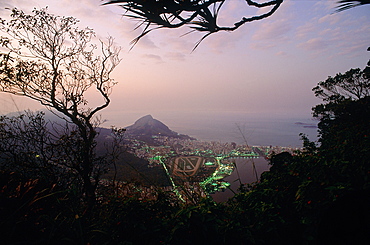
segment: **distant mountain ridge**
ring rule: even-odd
[[[170,130],[168,126],[156,119],[155,119],[150,115],[146,115],[137,120],[133,125],[126,127],[126,133],[125,133],[127,136],[137,138],[146,141],[153,138],[152,136],[165,136],[174,138],[189,139],[195,139],[187,135],[181,134],[180,134],[174,131]]]
[[[184,134],[180,134],[170,129],[165,124],[154,118],[150,115],[147,115],[140,118],[132,125],[125,128],[126,130],[125,135],[128,138],[132,138],[142,140],[148,143],[155,144],[157,143],[153,140],[159,136],[164,136],[172,138],[186,139],[195,140],[195,138],[189,136]],[[60,117],[59,117],[47,110],[40,110],[40,112],[44,113],[44,118],[50,128],[54,130],[64,125],[65,121]],[[96,140],[99,142],[104,142],[110,138],[112,133],[111,129],[101,127],[97,127],[98,135]],[[11,117],[15,117],[25,113],[26,112],[20,111],[22,112],[15,112],[7,114],[6,116]],[[34,114],[35,112],[29,111]]]

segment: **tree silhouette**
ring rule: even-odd
[[[370,96],[370,86],[369,77],[366,76],[366,70],[362,70],[358,68],[356,69],[351,69],[343,74],[340,73],[333,77],[328,76],[327,80],[319,82],[319,84],[315,87],[313,89],[315,96],[320,98],[327,102],[335,102],[347,99],[353,100],[357,100],[366,96]]]
[[[244,24],[269,17],[279,8],[283,1],[284,0],[277,0],[265,1],[261,3],[250,0],[245,0],[246,4],[251,7],[265,10],[265,12],[249,17],[242,17],[239,21],[229,25],[230,26],[220,26],[217,22],[221,10],[227,0],[182,0],[184,1],[170,0],[112,0],[104,3],[104,5],[111,4],[119,4],[126,12],[124,15],[140,21],[139,26],[144,26],[143,32],[131,42],[135,45],[144,35],[155,29],[164,28],[178,28],[184,26],[190,26],[193,30],[206,33],[200,41],[196,44],[195,49],[208,35],[221,31],[234,31]]]
[[[30,98],[40,103],[50,110],[59,113],[66,123],[59,132],[59,144],[64,147],[65,161],[69,162],[68,166],[74,169],[82,180],[85,198],[91,208],[95,202],[95,191],[101,174],[97,164],[98,160],[95,154],[96,139],[97,133],[96,128],[101,121],[95,115],[110,104],[109,96],[115,83],[110,74],[120,61],[118,55],[121,50],[113,45],[113,38],[109,37],[107,43],[100,41],[100,46],[92,43],[94,32],[90,28],[80,29],[76,26],[78,20],[72,17],[60,17],[48,13],[47,9],[33,10],[31,14],[27,14],[15,7],[11,12],[11,20],[7,21],[0,19],[0,29],[5,35],[0,37],[0,45],[4,51],[0,52],[0,91]],[[100,96],[101,104],[95,107],[89,106],[86,93],[91,91]],[[99,55],[94,54],[99,51]],[[70,149],[67,154],[66,149]]]
[[[246,23],[264,19],[274,14],[281,5],[284,0],[269,0],[261,1],[245,0],[247,7],[260,9],[255,16],[243,17],[238,21],[225,26],[220,26],[218,22],[221,10],[229,0],[141,0],[104,0],[103,5],[110,5],[115,4],[121,6],[125,11],[124,16],[138,20],[140,24],[135,28],[143,27],[142,33],[132,41],[133,46],[144,36],[153,30],[163,28],[168,28],[172,29],[184,26],[188,26],[193,30],[189,32],[197,31],[206,33],[196,44],[193,50],[207,37],[212,34],[221,31],[234,31]],[[354,7],[363,5],[370,4],[370,0],[341,0],[337,2],[337,12],[343,11]]]

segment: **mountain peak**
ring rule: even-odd
[[[134,136],[141,138],[151,138],[152,136],[159,135],[178,138],[180,137],[183,138],[191,138],[191,137],[184,135],[180,135],[174,131],[170,130],[168,126],[156,119],[154,119],[151,115],[147,115],[140,118],[132,125],[127,127],[126,130],[127,135]]]
[[[127,128],[127,132],[130,133],[137,133],[137,131],[140,131],[140,134],[156,135],[159,134],[173,134],[173,133],[166,125],[159,121],[155,119],[150,115],[147,115],[140,118],[132,125],[128,127]]]
[[[148,123],[153,120],[155,119],[150,115],[145,115],[147,116],[144,116],[140,118],[136,121],[134,125],[136,124],[140,124],[143,125]]]
[[[145,116],[144,116],[137,120],[144,120],[142,119],[150,120],[154,118],[149,114]]]

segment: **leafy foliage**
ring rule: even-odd
[[[370,120],[367,116],[370,112],[370,79],[366,75],[365,70],[356,69],[352,69],[343,75],[339,74],[333,78],[329,77],[325,82],[320,82],[318,86],[313,89],[316,95],[323,98],[325,102],[313,108],[314,116],[320,117],[319,130],[321,147],[320,148],[320,153],[326,162],[330,163],[331,170],[337,174],[336,178],[342,180],[346,183],[351,183],[351,188],[365,188],[369,180],[367,176],[369,172],[369,160],[370,154],[368,149],[370,144],[369,137],[370,131],[368,125],[370,125]]]
[[[67,190],[55,183],[39,179],[31,179],[19,173],[3,171],[0,171],[0,228],[2,232],[2,243],[7,244],[49,244],[57,242],[53,244],[68,244],[72,241],[64,238],[70,237],[77,241],[82,238],[78,232],[75,215],[79,214],[79,204],[76,198],[71,198]]]
[[[330,77],[325,81],[319,82],[318,86],[314,87],[313,89],[315,96],[321,98],[325,102],[331,102],[336,103],[343,100],[356,100],[360,99],[364,97],[370,96],[370,84],[369,79],[366,75],[365,71],[360,70],[362,69],[356,68],[358,69],[352,69],[343,74],[339,73],[334,77]]]

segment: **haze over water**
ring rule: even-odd
[[[209,111],[194,111],[192,112],[173,112],[137,113],[139,112],[117,115],[108,115],[113,120],[108,120],[104,125],[107,127],[113,125],[125,127],[133,124],[136,120],[145,115],[150,114],[156,119],[164,123],[172,130],[182,134],[186,134],[199,140],[206,141],[234,142],[240,144],[245,144],[243,133],[249,145],[302,147],[302,143],[299,134],[303,133],[307,135],[311,141],[317,140],[317,128],[308,128],[303,126],[311,125],[312,126],[317,124],[310,114],[297,115],[279,114],[263,114],[225,111],[221,112]],[[298,122],[306,125],[296,124]]]
[[[178,127],[178,131],[192,136],[200,140],[209,141],[234,142],[241,144],[245,142],[243,134],[249,145],[264,145],[301,147],[302,145],[299,134],[304,133],[312,140],[317,140],[317,128],[309,128],[305,127],[301,124],[296,124],[297,122],[316,125],[317,122],[312,120],[311,117],[283,115],[268,115],[248,114],[223,112],[225,113],[207,113],[193,117],[191,121],[189,120],[186,125]]]

